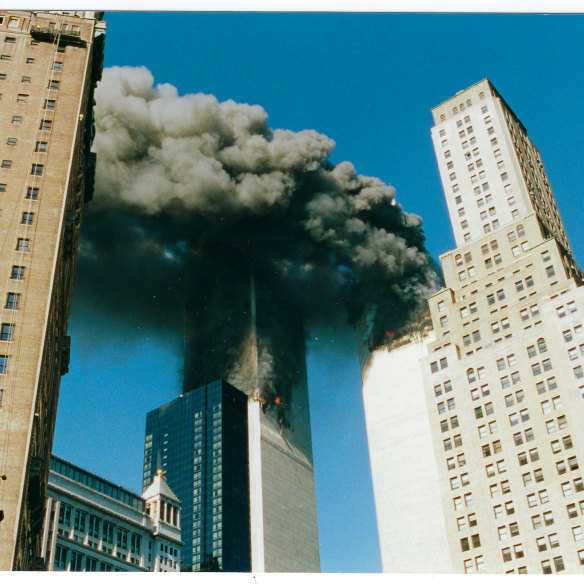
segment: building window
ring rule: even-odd
[[[67,563],[68,549],[57,544],[55,551],[54,562],[54,567],[63,570],[65,570]]]
[[[7,145],[13,146],[16,145],[17,141],[17,139],[13,137],[9,137],[7,140]]]
[[[100,519],[94,515],[90,515],[89,517],[88,528],[88,534],[93,537],[97,538],[99,537],[99,533]]]
[[[63,63],[61,62],[54,62],[53,65],[53,70],[56,71],[62,71],[63,69]]]
[[[79,532],[84,533],[86,524],[86,513],[78,509],[75,510],[74,525],[74,529],[78,530]]]
[[[24,278],[24,272],[25,268],[26,267],[22,266],[13,265],[12,267],[11,274],[11,279],[19,280],[23,280]]]
[[[52,122],[51,120],[42,120],[40,124],[39,129],[43,131],[49,131],[51,130]]]
[[[113,544],[114,525],[106,521],[104,521],[102,527],[102,538],[104,542],[111,544]]]
[[[32,164],[31,171],[31,175],[36,176],[42,176],[44,166],[41,164]]]
[[[6,355],[0,355],[0,374],[6,374],[7,370],[8,362],[9,357]]]
[[[119,549],[126,550],[128,549],[128,533],[126,530],[118,528],[117,533],[117,545]]]
[[[2,323],[0,331],[0,340],[5,341],[12,341],[13,339],[14,329],[15,325],[11,323]]]
[[[50,99],[46,99],[44,103],[44,109],[51,110],[55,110],[56,100]]]
[[[29,248],[30,240],[25,238],[18,238],[17,240],[16,251],[22,252],[25,253],[29,251]]]
[[[38,198],[39,193],[39,189],[34,187],[28,187],[26,193],[25,197],[26,199],[37,200]]]
[[[38,152],[46,152],[48,148],[48,142],[38,141],[36,142],[35,151]]]
[[[12,161],[10,160],[2,160],[2,162],[1,167],[7,169],[11,168]]]
[[[21,223],[25,225],[32,225],[34,220],[34,213],[30,212],[23,212]]]
[[[84,556],[82,553],[72,550],[71,553],[70,571],[74,572],[78,572],[82,571]]]
[[[6,306],[5,304],[6,309],[15,310],[19,309],[20,294],[18,293],[14,293],[8,292],[7,295]]]
[[[59,89],[59,86],[60,84],[58,80],[50,80],[48,85],[48,89],[57,90]]]

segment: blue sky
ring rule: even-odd
[[[584,21],[582,15],[343,14],[141,13],[108,12],[105,65],[147,66],[158,83],[171,83],[182,93],[212,93],[221,101],[229,99],[264,106],[272,128],[315,129],[337,141],[331,162],[351,161],[360,174],[377,176],[396,187],[398,201],[406,210],[423,216],[428,248],[435,258],[454,246],[430,139],[431,108],[487,76],[525,125],[542,157],[577,259],[584,266],[584,237],[581,233],[584,136],[583,96],[584,92]],[[140,490],[145,413],[176,397],[180,390],[180,356],[148,334],[138,331],[134,341],[122,341],[106,323],[81,317],[81,305],[74,300],[69,330],[72,337],[71,372],[63,378],[53,452],[134,491]],[[308,364],[322,570],[330,572],[373,572],[381,570],[357,358],[352,337],[316,331],[309,344]]]

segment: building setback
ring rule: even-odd
[[[29,12],[5,11],[0,14],[0,132],[2,136],[0,147],[1,238],[0,276],[4,282],[0,300],[0,530],[0,570],[23,570],[39,568],[40,534],[61,374],[68,372],[70,338],[66,335],[81,215],[84,202],[92,197],[95,157],[91,152],[93,89],[101,74],[106,26],[97,12]]]
[[[251,572],[249,473],[247,411],[247,396],[224,381],[217,381],[191,391],[147,414],[144,459],[143,486],[148,485],[159,470],[163,471],[169,484],[183,503],[182,530],[184,543],[183,562],[185,570]]]
[[[584,461],[584,300],[581,271],[576,264],[539,154],[524,127],[490,82],[485,79],[433,109],[432,137],[457,247],[440,257],[446,286],[429,299],[431,330],[421,330],[372,355],[364,371],[364,401],[384,571],[419,571],[509,573],[582,573],[584,569],[584,485],[581,465]],[[389,514],[395,494],[403,495],[412,513]],[[417,553],[427,546],[436,552],[436,537],[444,538],[444,557]],[[419,466],[415,457],[399,456],[399,452],[423,452],[427,464]],[[382,428],[393,415],[404,432],[398,433]],[[405,363],[414,373],[386,381]],[[420,503],[415,509],[404,485],[410,483]],[[416,406],[415,416],[403,406],[403,395]],[[401,550],[412,559],[406,566],[397,559]],[[429,479],[423,491],[415,486],[423,475]]]
[[[108,571],[177,572],[180,568],[181,531],[180,512],[180,502],[160,474],[155,476],[152,482],[140,496],[56,457],[52,457],[42,543],[42,555],[48,571],[67,571],[104,572]]]

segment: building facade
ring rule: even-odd
[[[247,412],[252,572],[320,572],[320,560],[305,350],[305,335],[301,316],[284,301],[286,293],[282,286],[263,275],[255,274],[243,257],[240,266],[234,269],[232,261],[224,263],[229,269],[211,269],[212,277],[195,277],[198,301],[187,307],[185,342],[184,394],[216,378],[224,379],[248,397]]]
[[[144,459],[143,484],[145,488],[160,470],[164,473],[170,486],[182,501],[183,565],[183,570],[246,572],[251,571],[249,473],[247,412],[247,396],[224,381],[217,381],[191,391],[147,414]]]
[[[160,474],[155,476],[151,483],[140,496],[56,457],[52,457],[42,541],[42,555],[47,571],[123,572],[127,571],[150,572],[176,572],[180,570],[181,545],[180,502]]]
[[[1,155],[0,174],[2,251],[0,255],[0,271],[4,282],[0,319],[0,570],[24,570],[38,567],[40,536],[60,378],[68,369],[70,339],[66,335],[81,215],[84,202],[92,197],[95,157],[91,152],[93,89],[101,73],[105,33],[101,12],[29,12],[5,11],[0,14],[0,109]]]
[[[428,300],[433,329],[395,349],[390,346],[371,358],[364,372],[364,396],[384,569],[390,571],[396,560],[382,550],[393,518],[378,515],[389,493],[383,491],[383,454],[373,440],[380,438],[385,447],[401,448],[397,436],[392,443],[373,427],[383,415],[372,410],[382,395],[392,404],[404,393],[415,394],[419,407],[425,401],[425,414],[419,410],[419,447],[433,452],[432,488],[440,497],[440,505],[434,501],[425,519],[440,523],[438,534],[446,534],[448,552],[439,571],[503,573],[582,573],[584,569],[584,475],[579,465],[584,461],[584,428],[580,421],[584,413],[584,295],[581,271],[576,264],[539,154],[524,127],[490,82],[485,79],[433,109],[432,137],[457,247],[440,257],[446,286]],[[397,385],[381,382],[381,370],[391,373],[408,350],[418,372]],[[415,477],[415,468],[405,461],[392,471]],[[418,544],[434,534],[414,534]],[[418,343],[416,355],[411,347]]]

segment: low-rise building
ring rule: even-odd
[[[54,456],[51,460],[47,501],[42,541],[42,553],[47,571],[135,571],[180,572],[181,529],[180,516],[180,502],[161,474],[156,475],[148,488],[140,496]]]

